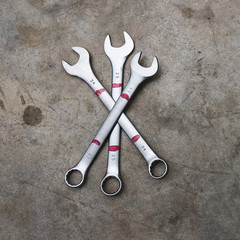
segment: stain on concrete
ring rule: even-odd
[[[4,98],[5,95],[4,92],[1,86],[0,87],[0,92]]]
[[[228,112],[228,113],[233,112],[233,111],[238,109],[239,103],[236,96],[228,95],[223,99],[222,104],[222,106],[224,110]]]
[[[186,18],[191,18],[193,16],[194,12],[194,10],[192,8],[188,7],[184,7],[182,10],[182,16]]]
[[[197,67],[197,75],[204,79],[206,78],[202,75],[202,62],[200,62],[204,59],[202,58],[201,58],[197,60],[196,69]]]
[[[2,110],[6,110],[5,107],[3,100],[0,99],[0,106]]]
[[[28,0],[28,3],[32,5],[34,7],[39,10],[44,14],[50,15],[50,16],[54,17],[58,17],[64,13],[65,12],[71,11],[71,12],[76,14],[80,14],[79,9],[80,11],[81,6],[84,4],[85,0],[75,1],[70,1],[72,2],[66,1],[62,1],[58,3],[57,3],[54,1],[40,1]]]
[[[20,228],[22,227],[26,228],[31,221],[30,205],[32,200],[29,197],[17,195],[9,199],[8,200],[5,204],[0,205],[0,207],[1,217],[5,218],[11,221],[11,225],[12,224],[16,227]],[[29,205],[27,206],[29,207],[25,207],[25,204]]]
[[[22,94],[20,97],[22,105],[25,105],[26,103],[24,98]]]
[[[42,9],[44,6],[46,2],[46,0],[41,0],[37,1],[33,0],[27,0],[27,2],[33,6],[38,9]]]
[[[40,123],[41,123],[42,119],[42,112],[40,108],[33,106],[27,106],[24,111],[23,118],[24,121],[27,125],[34,126]]]
[[[94,107],[93,102],[91,99],[87,99],[86,102],[87,111],[89,112],[93,111]]]
[[[210,20],[212,19],[216,16],[215,15],[210,5],[205,6],[203,9],[193,9],[193,8],[181,5],[177,5],[180,9],[182,13],[182,16],[187,19],[199,19],[197,20],[204,19]]]
[[[232,156],[232,158],[237,158],[240,154],[240,137],[238,137],[236,142],[234,146],[234,150]]]
[[[203,16],[209,20],[213,19],[215,16],[215,15],[211,7],[212,6],[207,6],[204,11],[204,12]]]
[[[179,216],[175,215],[177,216],[171,216],[169,219],[169,223],[173,225],[176,225],[179,219],[180,219]]]
[[[36,48],[44,43],[42,37],[42,35],[44,31],[44,29],[39,29],[32,26],[31,26],[22,25],[18,26],[18,31],[21,39],[25,45],[31,48]]]

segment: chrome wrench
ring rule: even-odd
[[[104,50],[110,61],[112,66],[112,97],[114,101],[118,101],[117,100],[121,94],[122,88],[123,75],[123,71],[124,65],[128,57],[131,53],[134,47],[134,43],[132,39],[127,32],[124,31],[125,44],[120,47],[112,47],[109,34],[106,38],[104,42]],[[106,173],[104,177],[101,182],[101,189],[104,194],[108,196],[113,196],[119,193],[122,187],[122,182],[120,177],[119,160],[120,135],[120,128],[119,124],[116,124],[111,133],[109,139],[107,168]],[[106,185],[109,179],[115,179],[118,183],[118,188],[113,193],[106,189]]]
[[[62,64],[66,72],[71,75],[78,77],[85,81],[92,89],[103,103],[109,111],[112,109],[115,103],[108,92],[105,90],[94,74],[91,68],[90,61],[90,57],[88,52],[86,49],[79,47],[72,47],[73,51],[74,51],[80,55],[78,62],[72,66],[62,60]],[[138,149],[145,159],[148,166],[148,170],[150,175],[155,179],[159,179],[165,176],[167,172],[168,168],[167,163],[162,159],[158,157],[148,145],[126,116],[125,114],[122,114],[118,121],[118,122],[122,128],[126,133]],[[162,163],[164,166],[164,172],[159,176],[154,175],[152,171],[152,167],[158,163]],[[81,186],[81,182],[77,185],[73,185],[73,187]],[[65,176],[65,181],[68,186],[68,182],[66,180],[66,174]],[[69,186],[71,187],[71,183]]]
[[[95,137],[90,144],[83,156],[80,160],[78,164],[69,170],[67,172],[65,176],[65,180],[68,186],[73,187],[77,187],[81,185],[85,179],[85,175],[89,167],[93,161],[100,148],[110,132],[118,120],[124,109],[135,91],[139,85],[141,83],[148,78],[152,76],[156,73],[158,69],[158,64],[157,59],[158,58],[154,57],[151,67],[147,68],[140,66],[138,62],[141,54],[139,51],[133,58],[131,62],[131,76],[125,88],[118,99]],[[81,179],[78,184],[72,184],[69,182],[71,173],[75,172],[73,171],[78,171],[81,175]]]

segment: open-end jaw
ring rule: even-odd
[[[116,58],[116,59],[127,58],[128,55],[133,51],[134,47],[134,43],[132,39],[129,34],[125,31],[124,30],[124,35],[125,43],[123,46],[119,47],[113,47],[111,44],[110,36],[109,35],[105,38],[104,47],[105,52],[107,56],[111,59]]]
[[[140,76],[142,76],[142,78],[147,78],[153,76],[158,70],[158,62],[156,57],[153,58],[152,65],[149,67],[142,67],[139,63],[140,58],[141,54],[141,52],[138,52],[133,58],[131,62],[131,73],[134,73]]]
[[[89,74],[93,75],[93,72],[90,65],[90,56],[88,52],[85,48],[79,47],[72,47],[73,51],[75,51],[78,55],[79,53],[79,59],[77,63],[73,65],[69,65],[68,63],[63,60],[62,59],[62,63],[63,67],[68,74],[82,78],[84,80],[86,76],[89,76]]]

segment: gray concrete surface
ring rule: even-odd
[[[238,240],[240,235],[239,227],[240,123],[240,54],[240,0],[229,0],[185,1],[181,0],[155,1],[87,1],[25,0],[13,1],[1,0],[0,5],[0,136],[1,145],[0,162],[0,239],[91,239],[218,240]],[[64,182],[64,174],[71,167],[76,164],[107,115],[107,111],[85,83],[66,74],[61,65],[62,58],[73,64],[77,61],[77,56],[71,49],[72,45],[86,47],[91,54],[94,71],[105,87],[110,90],[111,66],[103,50],[103,42],[107,34],[111,34],[113,45],[120,46],[123,42],[123,30],[127,31],[135,41],[135,52],[143,50],[142,64],[146,66],[151,63],[154,54],[158,57],[162,72],[151,81],[141,86],[126,112],[129,117],[155,151],[168,162],[170,169],[168,176],[159,182],[149,177],[143,158],[124,133],[122,134],[121,157],[121,170],[124,188],[119,196],[110,199],[100,192],[100,182],[105,173],[107,157],[107,143],[89,171],[87,182],[80,189],[69,189]],[[130,58],[126,65],[125,84],[128,80]]]

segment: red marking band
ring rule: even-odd
[[[106,90],[103,88],[98,90],[97,89],[96,94],[98,96],[99,96]]]
[[[122,84],[120,83],[113,83],[112,86],[112,88],[117,88],[122,87]]]
[[[129,96],[127,94],[123,93],[122,92],[121,97],[127,100],[128,102],[129,100]]]
[[[119,146],[117,145],[111,145],[113,146],[109,146],[108,150],[109,148],[109,151],[118,151],[119,150]]]
[[[137,135],[135,136],[131,139],[134,144],[140,137],[140,135]]]
[[[92,143],[94,143],[99,146],[100,146],[101,143],[96,139],[94,139],[93,138]]]

